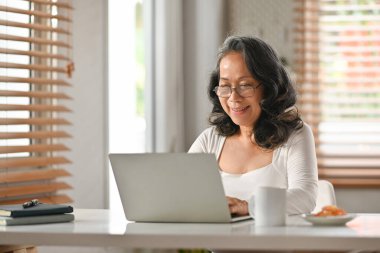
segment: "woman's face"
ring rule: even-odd
[[[229,116],[235,124],[241,127],[248,127],[253,128],[262,111],[259,104],[262,98],[262,85],[255,89],[253,95],[248,97],[242,97],[234,88],[231,95],[227,98],[219,97],[220,102],[224,110]],[[229,86],[233,88],[244,85],[249,85],[256,87],[260,84],[252,76],[247,67],[242,54],[235,52],[231,52],[223,57],[220,62],[220,75],[219,86]]]

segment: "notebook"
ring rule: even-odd
[[[1,216],[0,219],[0,225],[8,226],[19,225],[43,224],[52,223],[60,223],[73,221],[76,217],[72,214],[65,213],[63,214],[53,214],[47,215],[29,216],[13,217],[9,217]]]
[[[123,207],[127,220],[141,222],[173,222],[222,223],[227,223],[249,219],[249,216],[231,218],[221,179],[215,155],[211,154],[167,153],[146,153],[144,154],[109,154],[110,161]]]
[[[33,216],[46,215],[56,214],[71,213],[73,212],[73,207],[67,205],[53,204],[49,204],[41,203],[41,204],[27,208],[24,208],[22,204],[8,205],[0,205],[0,216],[17,217]]]

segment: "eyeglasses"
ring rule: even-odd
[[[249,85],[238,85],[237,87],[225,86],[216,86],[213,90],[219,98],[220,97],[225,98],[229,98],[231,95],[233,90],[235,89],[235,90],[239,95],[240,96],[246,98],[246,97],[250,97],[254,95],[255,91],[260,85],[259,83],[257,86]]]
[[[28,208],[39,205],[40,204],[42,203],[37,199],[33,199],[33,200],[25,202],[24,204],[23,202],[23,207],[26,208]]]

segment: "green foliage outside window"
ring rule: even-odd
[[[135,14],[136,12],[136,28],[135,32],[136,44],[136,56],[135,54],[136,60],[137,69],[136,88],[136,114],[139,116],[144,117],[144,93],[145,73],[144,50],[144,41],[143,18],[143,9],[142,2],[138,1],[136,4]]]

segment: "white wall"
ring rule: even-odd
[[[70,114],[68,118],[72,123],[70,131],[74,137],[67,143],[72,149],[69,155],[69,159],[74,163],[68,167],[73,176],[68,181],[74,188],[70,193],[74,200],[74,204],[75,208],[105,208],[107,192],[106,163],[107,142],[106,133],[107,119],[106,115],[107,107],[107,87],[106,83],[107,77],[107,65],[106,44],[107,40],[106,31],[106,13],[107,9],[106,1],[98,0],[82,0],[80,1],[73,1],[74,6],[73,17],[73,40],[75,71],[73,76],[71,93],[73,100],[69,102],[69,106],[73,109],[74,113]]]
[[[75,71],[71,82],[73,86],[67,90],[73,99],[65,104],[74,111],[66,116],[72,124],[68,130],[72,134],[73,138],[64,142],[73,149],[66,155],[73,162],[67,169],[72,173],[72,177],[65,179],[74,188],[67,193],[74,199],[73,208],[107,208],[107,184],[106,161],[107,143],[107,118],[106,114],[107,108],[107,63],[106,50],[107,46],[106,25],[107,1],[99,0],[82,0],[78,1],[72,1],[74,9],[73,14],[73,40]],[[118,249],[74,247],[45,247],[38,247],[38,253],[82,252],[80,253],[122,252]]]
[[[294,46],[292,34],[293,28],[293,10],[295,7],[294,0],[257,0],[253,1],[249,0],[227,0],[228,11],[227,16],[228,20],[227,29],[228,34],[245,35],[255,35],[270,43],[281,57],[285,57],[289,63],[293,63],[294,59]]]
[[[223,28],[225,18],[224,14],[225,8],[223,0],[210,0],[206,1],[198,0],[184,1],[183,5],[184,15],[184,81],[185,87],[184,91],[185,107],[185,149],[187,150],[203,130],[208,127],[208,117],[212,107],[208,99],[207,88],[210,74],[216,63],[217,51],[224,39]]]
[[[364,213],[380,213],[380,189],[368,189],[362,188],[364,189],[346,188],[339,188],[335,190],[337,202],[337,205],[343,208],[349,212]]]

